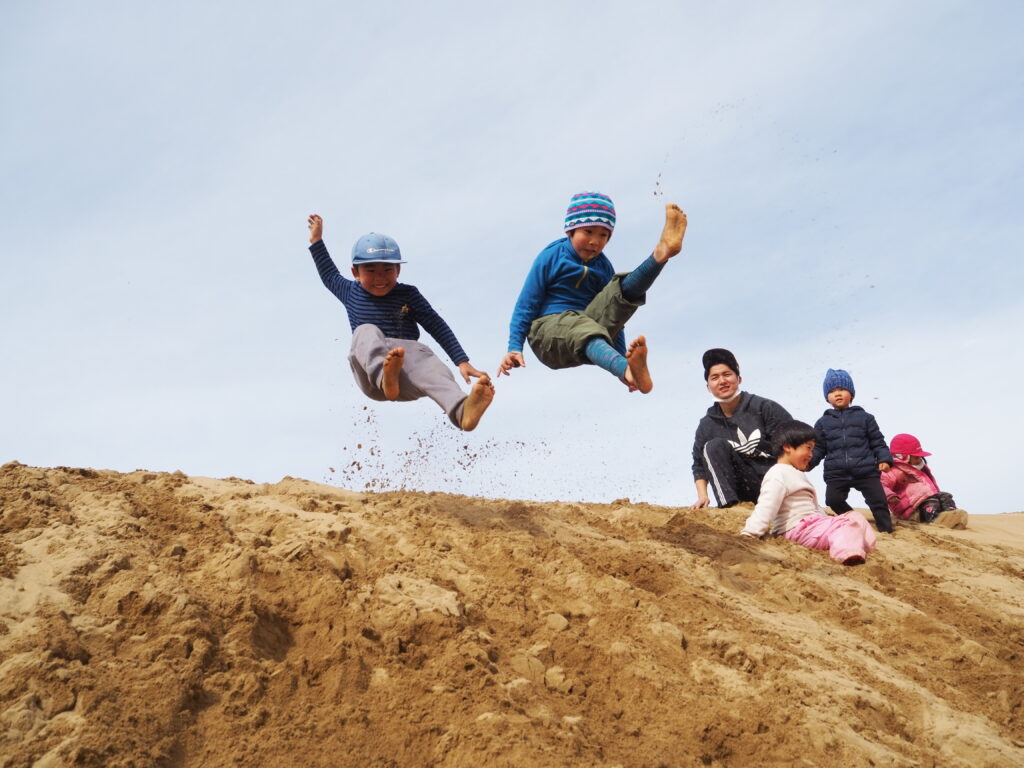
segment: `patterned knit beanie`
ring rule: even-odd
[[[823,390],[826,401],[830,392],[834,389],[839,388],[844,389],[850,392],[851,396],[855,396],[855,390],[852,378],[847,371],[840,369],[830,369],[827,370],[823,384]]]
[[[564,229],[567,233],[577,228],[591,226],[600,226],[612,231],[615,225],[616,217],[614,205],[611,199],[606,195],[596,192],[582,192],[572,197],[565,216]]]

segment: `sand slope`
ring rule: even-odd
[[[531,503],[418,493],[364,494],[289,478],[272,485],[154,473],[32,468],[11,462],[0,469],[0,766],[754,766],[1008,766],[1024,764],[1024,515],[972,520],[970,529],[903,528],[862,566],[847,568],[785,541],[748,542],[735,536],[748,510],[696,511],[629,504]]]

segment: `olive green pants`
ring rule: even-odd
[[[532,322],[528,336],[528,341],[533,352],[539,360],[549,368],[556,369],[575,367],[589,362],[585,356],[585,348],[591,338],[603,337],[610,345],[614,345],[614,339],[639,307],[645,305],[646,295],[633,302],[623,298],[621,290],[621,279],[629,273],[618,273],[594,298],[583,311],[571,310],[539,317]]]

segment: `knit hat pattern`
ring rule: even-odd
[[[705,379],[707,381],[709,377],[711,368],[716,365],[723,364],[730,368],[739,377],[740,371],[736,358],[729,350],[722,348],[713,348],[706,351],[702,357]]]
[[[564,231],[568,232],[581,227],[592,226],[600,226],[614,231],[616,219],[614,204],[609,196],[596,192],[581,192],[572,197],[565,216]]]
[[[840,388],[849,391],[851,396],[855,396],[855,390],[852,378],[848,372],[842,369],[833,369],[829,368],[825,376],[823,384],[823,390],[824,396],[827,402],[829,393],[834,389]]]

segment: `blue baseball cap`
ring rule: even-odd
[[[352,248],[352,264],[386,263],[399,264],[406,263],[402,260],[399,246],[395,240],[384,234],[371,232],[359,238]]]

